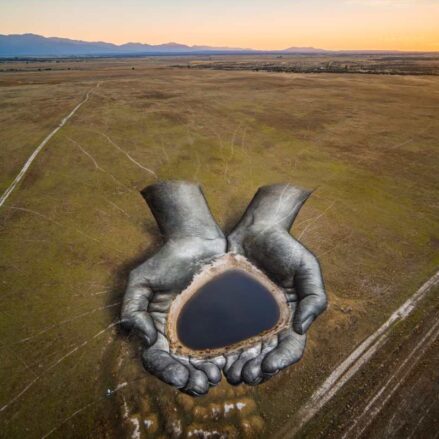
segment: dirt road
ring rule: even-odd
[[[439,435],[439,370],[437,366],[439,358],[439,291],[436,285],[431,291],[428,298],[404,321],[396,325],[369,361],[314,418],[300,430],[296,431],[294,437],[306,438],[349,439],[365,438],[436,439]]]
[[[392,438],[423,439],[439,437],[439,371],[438,367],[439,357],[438,324],[435,324],[434,331],[430,330],[422,339],[422,343],[417,345],[407,363],[403,363],[380,390],[375,395],[364,410],[362,415],[358,417],[346,431],[342,438]]]
[[[32,163],[41,151],[50,140],[71,118],[78,111],[80,107],[88,101],[92,91],[100,86],[100,81],[94,89],[90,90],[86,95],[82,101],[76,105],[72,111],[65,117],[61,120],[58,126],[50,132],[47,136],[36,148],[27,160],[17,176],[6,190],[0,197],[0,207],[4,204],[10,195],[20,183],[26,174]]]

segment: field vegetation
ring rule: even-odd
[[[6,190],[34,149],[91,90],[90,98],[43,149],[22,182],[0,209],[1,316],[0,321],[0,437],[25,437],[119,437],[137,432],[148,437],[200,430],[228,432],[229,437],[260,434],[264,437],[281,429],[337,365],[438,269],[439,261],[438,186],[439,78],[433,74],[389,75],[322,73],[277,73],[261,67],[267,60],[231,58],[224,60],[154,58],[45,61],[35,64],[16,61],[0,65],[0,193]],[[160,246],[160,235],[139,191],[158,179],[187,179],[199,182],[222,229],[230,230],[259,186],[282,181],[315,190],[303,208],[292,231],[321,261],[330,303],[329,309],[311,328],[304,361],[257,387],[232,387],[224,382],[207,397],[192,401],[142,371],[134,341],[119,331],[117,323],[127,272]],[[436,60],[428,67],[437,72]],[[312,428],[308,435],[318,437]]]

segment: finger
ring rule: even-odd
[[[158,333],[157,340],[153,346],[143,351],[142,358],[143,365],[146,370],[166,383],[171,385],[180,389],[186,385],[189,379],[189,370],[180,362],[171,356],[169,352],[169,342],[163,334]]]
[[[296,292],[294,288],[284,288],[284,291],[286,299],[288,303],[293,303],[298,301],[298,297]]]
[[[201,360],[197,359],[191,359],[190,362],[194,367],[200,370],[206,374],[209,384],[213,386],[217,385],[221,380],[221,371],[216,364],[210,361]]]
[[[227,379],[230,384],[235,385],[240,384],[242,381],[241,375],[243,367],[247,362],[256,357],[260,354],[261,350],[261,343],[258,344],[248,349],[244,350],[236,360],[231,366],[225,374]]]
[[[303,252],[301,262],[298,267],[294,279],[295,286],[299,299],[296,311],[294,315],[293,324],[294,330],[299,334],[305,334],[311,324],[326,308],[327,304],[327,300],[319,263],[314,255],[303,246]]]
[[[205,372],[196,368],[192,365],[187,357],[169,354],[169,344],[163,334],[159,333],[157,340],[153,347],[145,350],[142,357],[145,369],[166,383],[171,385],[185,392],[194,396],[199,396],[207,393],[209,388],[209,383],[208,378]]]
[[[217,367],[221,370],[223,370],[225,366],[226,362],[226,358],[222,355],[219,355],[219,356],[212,358],[209,361],[217,365]]]
[[[275,336],[263,343],[262,349],[259,355],[246,363],[243,368],[241,375],[244,382],[249,385],[255,385],[260,383],[264,379],[264,375],[261,368],[262,362],[267,355],[274,349],[275,349],[278,343],[278,338],[279,337]]]
[[[168,384],[180,389],[184,388],[187,384],[189,380],[189,369],[175,359],[167,352],[163,350],[152,348],[144,350],[142,357],[144,368],[149,372]]]
[[[199,396],[203,395],[207,393],[209,389],[209,381],[207,375],[204,371],[197,368],[193,366],[188,358],[181,356],[177,356],[178,360],[187,368],[189,375],[186,385],[180,390],[193,396]]]
[[[189,380],[185,387],[182,390],[190,395],[195,396],[201,396],[207,394],[209,387],[209,382],[207,376],[204,372],[193,367],[191,367],[189,371]]]
[[[226,363],[223,368],[224,374],[227,374],[228,370],[231,368],[234,363],[239,357],[241,352],[239,350],[238,352],[234,352],[227,355],[226,356]]]
[[[152,290],[145,285],[142,274],[142,265],[132,271],[129,276],[128,287],[124,297],[121,315],[121,323],[124,328],[131,330],[136,330],[144,340],[148,346],[154,344],[157,338],[157,332],[153,320],[147,312],[150,298],[152,297]]]
[[[157,337],[157,332],[153,320],[150,315],[145,312],[137,311],[131,315],[129,321],[132,329],[136,331],[145,342],[147,346],[153,345]]]
[[[279,334],[279,341],[278,346],[267,355],[262,362],[261,369],[264,374],[272,375],[300,360],[303,355],[306,339],[306,335],[300,335],[296,333],[291,329],[289,329]]]

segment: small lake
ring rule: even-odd
[[[231,270],[218,275],[202,286],[182,308],[177,319],[177,331],[180,341],[187,347],[194,350],[215,349],[225,347],[255,336],[275,326],[281,316],[278,304],[270,291],[253,277],[241,270]]]

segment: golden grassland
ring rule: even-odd
[[[0,188],[3,193],[38,143],[93,89],[90,99],[45,147],[32,166],[25,179],[0,210],[1,319],[0,407],[9,404],[0,414],[0,429],[5,437],[41,437],[53,430],[53,437],[113,437],[122,434],[120,407],[125,400],[141,406],[139,391],[147,392],[148,408],[134,408],[136,417],[147,411],[166,431],[166,418],[177,413],[183,426],[211,422],[196,407],[244,397],[254,402],[254,424],[264,422],[265,432],[276,431],[336,366],[437,268],[439,241],[437,190],[439,184],[437,142],[439,135],[439,78],[434,76],[401,76],[334,74],[284,74],[261,72],[204,70],[174,68],[176,59],[145,59],[65,61],[71,70],[0,72]],[[328,311],[311,327],[305,360],[257,388],[233,388],[224,383],[207,397],[182,404],[175,391],[143,373],[132,341],[119,333],[116,325],[127,272],[160,245],[160,235],[138,191],[158,179],[188,179],[200,182],[216,219],[226,232],[232,227],[259,186],[277,182],[287,182],[315,190],[298,217],[292,231],[321,261],[330,303]],[[214,422],[216,428],[232,428],[239,421],[225,417]],[[126,381],[131,382],[113,397],[105,398],[106,390]]]
[[[232,71],[244,70],[249,71],[261,71],[285,73],[324,73],[347,74],[357,73],[362,74],[413,75],[439,75],[439,53],[398,54],[364,54],[346,53],[344,54],[316,54],[312,56],[308,55],[287,54],[281,55],[249,55],[237,57],[223,56],[205,57],[194,59],[179,59],[174,66],[199,69],[212,69]]]

